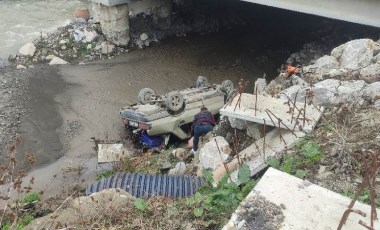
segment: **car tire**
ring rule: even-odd
[[[156,94],[155,93],[152,89],[148,88],[144,88],[140,90],[138,94],[138,99],[139,103],[144,105],[149,103],[149,100],[150,102],[152,96]]]
[[[167,109],[172,112],[182,112],[180,111],[184,109],[184,99],[182,94],[176,91],[168,93],[166,98],[165,103]]]
[[[196,82],[196,87],[199,88],[206,87],[208,85],[208,81],[206,77],[200,76],[199,76]]]
[[[230,95],[234,90],[234,86],[232,81],[230,80],[226,80],[222,82],[220,90],[228,95]]]

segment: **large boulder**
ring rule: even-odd
[[[377,43],[370,39],[360,39],[354,40],[348,42],[343,45],[336,48],[332,50],[331,55],[335,57],[339,62],[341,68],[352,70],[357,70],[365,67],[370,64],[374,54],[377,54],[380,48],[380,44]]]
[[[377,109],[380,109],[380,99],[379,99],[375,101],[373,107]],[[380,135],[379,134],[379,136],[380,136]]]
[[[316,62],[312,65],[304,67],[304,71],[306,71],[306,72],[312,68],[315,68],[317,74],[324,74],[329,72],[334,69],[339,69],[339,63],[334,56],[330,56],[326,55],[316,60]]]
[[[371,100],[375,101],[379,99],[380,99],[380,82],[377,82],[367,85],[363,91],[363,96],[368,99]]]
[[[20,54],[26,56],[33,56],[36,50],[36,49],[35,45],[31,42],[30,42],[28,43],[27,43],[20,48],[19,51]]]
[[[49,65],[63,65],[68,64],[68,62],[58,57],[54,57],[49,63]]]
[[[367,84],[363,80],[349,81],[342,81],[335,79],[327,79],[317,83],[312,87],[312,91],[314,95],[313,101],[316,105],[320,105],[326,107],[330,107],[342,103],[356,102],[361,103],[362,101],[361,97],[363,96],[364,90]],[[297,96],[297,102],[304,102],[306,90],[310,88],[298,85],[295,85],[285,90],[280,93],[280,98],[287,100],[288,97],[294,100],[296,94]]]
[[[228,158],[231,152],[231,149],[228,143],[223,137],[219,136],[213,138],[202,147],[199,152],[199,161],[200,161],[199,165],[200,169],[211,169],[212,171],[219,167]]]
[[[377,55],[373,57],[372,61],[375,63],[380,62],[380,53],[377,54]]]
[[[342,103],[350,102],[354,102],[360,99],[363,94],[363,90],[366,84],[363,80],[351,81],[341,81],[334,79],[328,79],[321,82],[315,84],[313,88],[314,98],[315,102],[320,105],[328,107]]]
[[[313,88],[314,98],[314,99],[318,105],[320,105],[328,107],[334,104],[334,100],[337,89],[340,85],[340,81],[335,79],[328,79],[323,81],[322,81],[315,84]]]
[[[285,100],[286,100],[290,99],[294,101],[294,100],[297,94],[297,96],[296,101],[300,102],[304,102],[305,92],[305,86],[299,85],[294,85],[284,90],[279,94],[279,98]]]
[[[341,57],[346,46],[346,44],[343,44],[335,48],[331,51],[331,56],[335,57],[338,61],[339,61]]]
[[[336,92],[335,97],[334,103],[336,104],[350,102],[354,102],[360,99],[363,95],[363,91],[367,84],[362,80],[356,80],[352,81],[341,81],[341,83],[337,90],[337,94]]]
[[[380,75],[380,63],[376,63],[376,64],[369,65],[369,66],[364,68],[360,70],[360,76],[363,77],[370,77],[378,75]]]

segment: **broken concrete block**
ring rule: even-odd
[[[230,118],[244,120],[281,128],[299,131],[302,130],[309,133],[314,127],[320,118],[321,114],[320,109],[306,103],[297,102],[293,106],[293,100],[291,101],[273,98],[269,96],[248,94],[247,93],[243,93],[240,98],[240,107],[239,104],[239,95],[235,96],[232,102],[220,110],[220,114]],[[292,112],[288,111],[292,110]]]
[[[250,137],[255,139],[256,140],[261,139],[259,138],[263,138],[262,137],[260,130],[260,129],[262,126],[263,125],[251,122],[247,122],[246,131],[247,131],[247,135]]]
[[[199,152],[199,158],[200,162],[199,167],[202,169],[208,169],[215,170],[218,166],[222,165],[224,161],[228,158],[231,152],[231,149],[228,142],[222,137],[218,136],[213,138],[202,147]]]
[[[242,130],[246,128],[246,122],[245,120],[232,117],[228,117],[228,119],[232,128],[236,128],[237,129]]]
[[[120,161],[122,158],[133,155],[132,154],[132,153],[127,150],[127,149],[123,147],[123,144],[98,144],[98,163],[103,163]]]
[[[240,223],[241,217],[240,211],[243,207],[246,201],[258,196],[263,197],[272,204],[282,207],[282,212],[284,219],[281,225],[278,229],[284,230],[295,229],[309,229],[318,230],[337,229],[343,214],[346,210],[351,201],[351,199],[311,183],[270,167],[260,180],[256,186],[237,209],[223,230],[236,228]],[[360,229],[364,228],[359,223],[360,220],[368,224],[370,223],[370,213],[371,207],[356,201],[354,209],[363,211],[367,214],[366,218],[354,213],[350,214],[343,229]],[[376,220],[374,224],[374,229],[380,229],[380,221]],[[380,209],[377,209],[378,214]],[[244,229],[244,224],[241,228]],[[246,216],[250,214],[245,213]]]

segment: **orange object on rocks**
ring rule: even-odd
[[[295,66],[288,65],[287,70],[286,70],[288,74],[296,74],[300,72],[300,68],[294,67]]]
[[[86,8],[79,8],[81,9],[77,9],[74,14],[74,17],[77,18],[81,18],[87,21],[90,17],[90,14],[88,9]]]

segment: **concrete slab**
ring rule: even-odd
[[[256,99],[256,95],[243,93],[241,97],[240,106],[238,105],[239,95],[236,95],[232,102],[228,104],[220,110],[220,114],[230,117],[263,124],[286,129],[288,128],[292,130],[309,132],[312,131],[321,116],[320,110],[319,110],[312,105],[308,105],[304,103],[297,102],[295,103],[296,109],[294,109],[293,103],[286,100],[273,98],[269,96],[257,95],[257,101]],[[278,124],[278,118],[282,119],[282,123]],[[289,112],[292,108],[295,112]],[[307,112],[303,115],[303,109]],[[303,120],[304,116],[306,118],[305,123]],[[295,121],[298,117],[298,122]]]
[[[245,163],[249,166],[251,172],[251,176],[255,175],[267,166],[266,161],[269,157],[275,157],[281,152],[296,145],[305,134],[304,132],[294,132],[294,134],[288,130],[281,129],[279,134],[278,130],[273,130],[265,136],[265,143],[263,138],[260,139],[253,144],[242,151],[239,155],[244,159],[246,159]],[[230,176],[231,180],[238,184],[242,184],[238,179],[238,168]],[[282,140],[280,137],[281,134]]]
[[[282,207],[282,212],[285,218],[280,229],[287,230],[332,230],[337,228],[344,212],[351,201],[350,199],[341,195],[316,185],[270,167],[256,186],[247,197],[239,206],[226,226],[224,226],[223,230],[238,229],[238,226],[244,226],[239,216],[246,200],[254,196],[259,196],[263,197],[270,202],[278,206]],[[368,224],[370,223],[370,206],[357,202],[353,208],[366,212],[367,217],[363,217],[352,212],[343,228],[349,230],[357,229],[366,229],[358,223],[361,220]],[[374,229],[380,229],[380,222],[378,219],[375,223]],[[376,212],[380,213],[379,208]]]
[[[123,144],[98,144],[98,163],[106,163],[119,161],[121,158],[133,155],[125,148],[124,148]]]
[[[304,132],[292,132],[288,130],[280,129],[280,134],[278,130],[273,130],[266,135],[265,138],[260,139],[239,153],[241,161],[248,165],[251,172],[251,176],[255,175],[262,170],[267,166],[266,160],[270,157],[275,157],[281,152],[287,149],[292,147],[299,142],[302,137],[306,135]],[[240,185],[241,183],[238,179],[239,162],[237,158],[235,158],[227,164],[227,167],[231,173],[230,179],[237,184]],[[215,181],[219,181],[227,173],[223,165],[214,170],[213,175]]]

